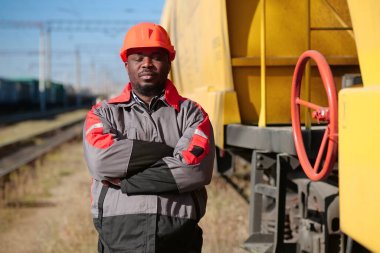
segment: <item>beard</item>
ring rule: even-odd
[[[144,83],[146,84],[138,83],[130,83],[132,84],[132,88],[139,94],[149,97],[153,97],[161,94],[165,87],[166,81],[166,80],[161,82],[153,84],[151,83]]]
[[[168,67],[167,69],[163,69],[160,71],[149,70],[145,70],[141,72],[136,75],[132,75],[133,77],[131,81],[132,87],[137,93],[143,96],[149,97],[153,97],[161,94],[165,87],[168,75],[169,69]],[[143,80],[142,77],[145,74],[149,74],[153,75],[153,76],[152,80]]]

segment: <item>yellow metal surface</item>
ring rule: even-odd
[[[167,0],[165,12],[162,18],[162,25],[167,28],[177,52],[176,58],[172,64],[172,78],[178,88],[184,93],[191,93],[196,89],[208,87],[217,90],[233,90],[232,75],[231,71],[227,25],[224,1],[203,1],[199,0],[189,1],[183,1]]]
[[[379,72],[380,52],[380,2],[376,0],[361,1],[349,0],[348,2],[353,26],[364,88],[343,89],[339,95],[339,178],[340,200],[340,222],[342,231],[369,249],[374,252],[380,252],[380,243],[378,233],[380,225],[380,161],[378,153],[380,141],[380,115],[378,111],[380,107],[380,76]]]
[[[354,0],[348,0],[349,7],[353,25],[355,37],[359,58],[360,67],[364,84],[366,86],[379,85],[380,83],[379,67],[380,51],[380,4],[378,0],[368,0],[364,1]]]
[[[176,58],[172,64],[171,78],[182,94],[197,101],[218,100],[217,92],[234,93],[235,98],[227,108],[233,108],[237,115],[232,116],[224,111],[214,108],[215,103],[200,103],[209,112],[218,112],[217,114],[209,113],[216,132],[223,133],[224,124],[239,123],[266,126],[273,124],[291,124],[290,107],[290,89],[295,63],[301,53],[310,48],[318,50],[325,55],[330,64],[333,64],[333,73],[339,90],[342,73],[358,73],[355,45],[351,30],[343,30],[351,26],[346,0],[265,0],[265,9],[263,5],[264,0],[226,0],[190,1],[168,0],[162,18],[162,25],[167,28],[177,52]],[[327,104],[323,85],[314,67],[310,67],[310,85],[303,83],[303,98],[310,96],[311,101],[322,106]],[[217,143],[223,143],[224,136],[217,136]],[[309,92],[304,88],[309,86]],[[235,122],[238,118],[242,121]]]
[[[266,4],[266,0],[261,0],[261,9],[260,30],[260,45],[261,49],[260,52],[261,76],[260,84],[261,96],[260,111],[258,125],[260,127],[265,127],[266,125],[266,70],[266,9],[265,11]]]
[[[227,0],[227,15],[234,86],[237,93],[242,122],[246,124],[257,124],[261,126],[275,124],[290,124],[290,88],[295,64],[300,54],[308,49],[314,49],[323,53],[332,67],[338,90],[341,82],[341,73],[358,73],[359,69],[352,66],[357,65],[355,45],[351,30],[340,30],[351,27],[346,0],[331,1],[315,0],[291,0],[287,1],[265,0],[265,53],[263,53],[262,22],[263,1],[242,0],[238,2],[231,0]],[[302,94],[304,99],[310,98],[312,102],[326,106],[324,87],[315,70],[311,70],[310,83],[304,82]],[[261,55],[265,55],[266,59],[262,62]]]
[[[308,61],[305,67],[304,82],[304,91],[305,97],[303,98],[307,101],[311,101],[310,80],[311,63],[309,62]],[[306,37],[306,48],[308,51],[311,47],[311,40],[310,42],[311,34],[310,25],[311,19],[311,15],[310,0],[306,0],[306,8],[308,11],[306,21],[307,36]],[[311,129],[312,121],[311,116],[311,112],[310,108],[305,108],[304,110],[303,121],[307,129]]]
[[[161,23],[168,31],[177,52],[176,58],[172,64],[171,78],[183,96],[191,98],[203,106],[208,113],[214,128],[216,142],[219,147],[224,147],[223,129],[225,124],[232,123],[240,123],[240,116],[237,101],[236,94],[233,87],[226,14],[225,1],[203,1],[199,0],[183,1],[167,0]]]
[[[364,245],[373,252],[380,252],[379,230],[380,226],[380,161],[379,157],[380,133],[379,129],[380,123],[380,113],[377,112],[380,107],[380,82],[377,86],[373,85],[369,87],[359,88],[343,89],[339,95],[339,180],[340,202],[340,222],[342,231],[350,236],[355,240]]]

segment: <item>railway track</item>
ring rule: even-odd
[[[18,126],[22,133],[18,133],[16,128],[12,133],[16,133],[14,136],[9,136],[12,132],[12,126],[2,132],[0,130],[0,136],[2,136],[0,144],[0,178],[8,175],[19,168],[38,159],[40,157],[49,152],[58,146],[70,140],[80,136],[82,132],[84,114],[83,112],[77,113],[71,115],[53,120],[45,124],[39,122],[39,125],[31,124],[22,126]],[[31,128],[30,131],[25,131],[25,129]],[[40,124],[47,126],[41,128]]]
[[[66,113],[77,110],[85,108],[87,107],[82,106],[82,107],[74,106],[76,107],[61,108],[53,109],[42,112],[40,111],[30,111],[22,113],[12,113],[4,115],[0,115],[0,128],[9,125],[29,120],[42,119],[50,117],[54,117],[60,114]]]
[[[52,126],[42,129],[35,129],[32,131],[24,132],[22,129],[23,134],[17,134],[14,138],[10,138],[11,133],[2,133],[2,128],[0,128],[0,178],[6,176],[15,171],[19,168],[36,160],[40,157],[62,144],[81,135],[83,124],[83,119],[82,114],[80,114],[71,119],[57,120],[57,123],[48,123]],[[227,185],[237,192],[242,199],[247,203],[249,203],[249,194],[250,168],[245,168],[239,162],[236,166],[234,173],[228,174],[220,174],[220,177],[224,180]],[[31,126],[25,128],[38,128],[41,126]],[[49,114],[48,117],[55,116]],[[39,117],[31,117],[31,119],[37,118]]]
[[[251,167],[249,163],[243,157],[239,156],[235,156],[232,163],[232,168],[226,171],[218,171],[217,176],[221,177],[227,186],[231,188],[248,204],[249,203],[249,199],[251,188],[250,190],[251,171]]]
[[[237,192],[240,197],[247,203],[249,203],[249,177],[247,177],[248,175],[241,177],[240,178],[239,174],[235,175],[225,175],[223,174],[219,176],[221,176],[227,185]]]

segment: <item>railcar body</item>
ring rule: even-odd
[[[17,89],[16,85],[12,85],[14,84],[9,80],[5,79],[1,78],[3,79],[0,79],[0,102],[2,105],[5,104],[13,104],[17,103],[18,98],[16,90],[18,90]]]
[[[5,114],[24,112],[39,110],[40,101],[39,80],[31,78],[17,78],[12,79],[4,78],[0,78],[0,114]],[[93,104],[95,100],[95,96],[86,90],[78,92],[71,86],[56,82],[50,82],[49,81],[44,93],[47,109],[53,109],[69,107],[74,107],[78,105],[78,94],[81,100],[81,105],[89,105]]]
[[[380,244],[377,238],[377,231],[380,226],[380,191],[377,186],[380,182],[380,165],[376,152],[380,137],[378,129],[380,117],[376,110],[380,108],[380,76],[377,72],[377,62],[380,58],[380,4],[374,0],[363,1],[349,0],[292,0],[190,1],[167,0],[161,23],[169,32],[178,55],[172,64],[171,77],[182,94],[197,101],[206,108],[213,124],[218,150],[225,150],[217,157],[218,169],[222,171],[233,166],[227,162],[236,156],[246,157],[251,164],[251,183],[249,236],[244,243],[246,249],[257,252],[347,252],[365,252],[369,250],[380,252]],[[324,118],[298,102],[301,131],[301,142],[305,147],[307,158],[313,165],[316,160],[323,166],[328,162],[326,151],[320,148],[324,140],[338,142],[339,146],[338,153],[339,161],[331,165],[332,173],[319,180],[308,178],[303,172],[294,142],[291,111],[293,102],[291,96],[293,76],[298,58],[309,49],[320,51],[331,68],[333,86],[339,92],[338,121],[338,134],[322,136],[330,129],[331,120]],[[325,76],[320,77],[320,68],[313,60],[306,64],[299,98],[324,108],[330,107],[331,94],[327,94],[324,86]]]

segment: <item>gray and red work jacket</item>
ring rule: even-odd
[[[84,148],[86,161],[93,179],[91,190],[92,198],[92,212],[95,226],[99,234],[99,252],[131,252],[135,253],[174,252],[201,252],[202,232],[197,224],[200,218],[205,214],[207,198],[205,187],[211,180],[215,150],[212,126],[206,113],[197,103],[180,96],[171,81],[167,80],[163,94],[153,99],[149,107],[136,99],[129,83],[118,97],[96,104],[87,115],[84,128]],[[123,179],[119,185],[107,184],[115,178]]]

